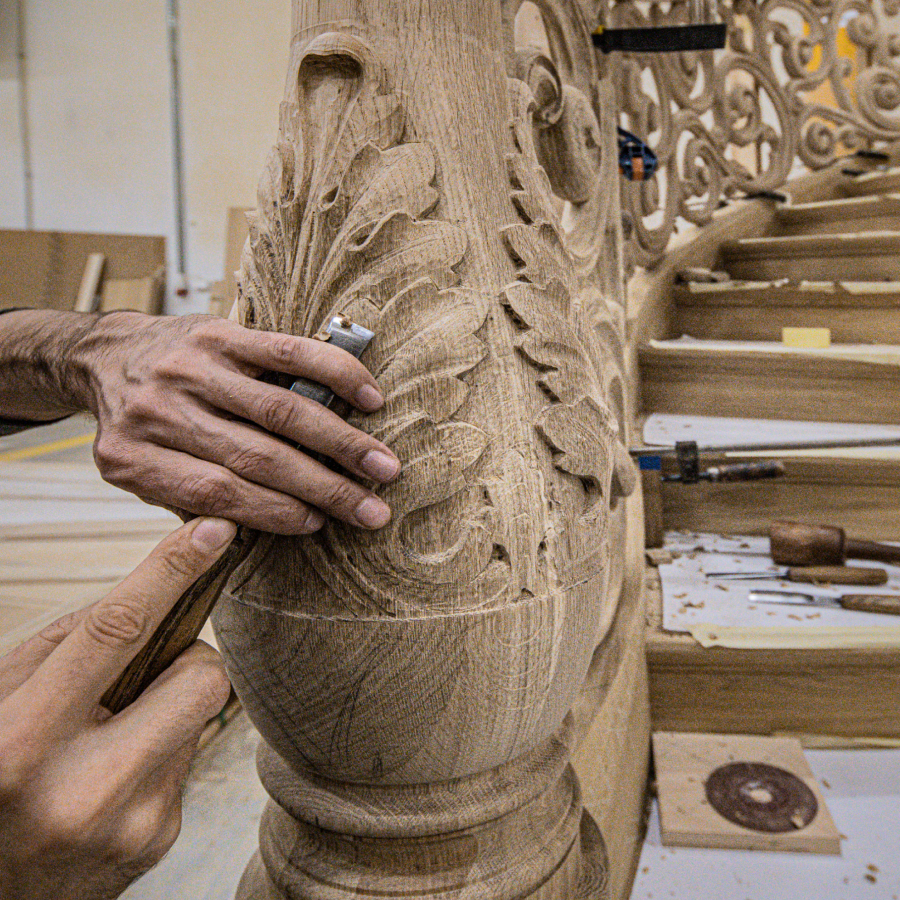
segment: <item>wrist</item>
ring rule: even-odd
[[[70,313],[47,310],[19,310],[0,317],[0,409],[4,416],[39,421],[79,411],[94,409],[90,354],[79,349],[101,317],[95,314]]]
[[[133,319],[144,318],[140,313],[116,312],[103,315],[91,316],[92,321],[81,323],[83,327],[76,328],[65,367],[66,393],[78,401],[80,408],[89,410],[97,417],[103,389],[104,373],[108,371],[122,344],[137,326]]]

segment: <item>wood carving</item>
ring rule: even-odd
[[[516,46],[517,1],[469,0],[437,5],[422,0],[299,0],[295,2],[293,55],[277,144],[267,164],[242,266],[238,313],[248,326],[311,335],[332,315],[345,314],[377,334],[364,358],[387,400],[378,414],[350,419],[388,444],[403,462],[402,475],[379,492],[395,511],[390,525],[371,534],[332,521],[315,537],[248,536],[253,546],[215,612],[215,627],[237,691],[266,742],[258,768],[272,799],[261,826],[261,846],[239,889],[240,898],[416,897],[565,900],[606,897],[608,870],[603,834],[584,808],[570,758],[584,727],[570,715],[590,669],[616,674],[622,659],[638,660],[617,647],[605,670],[595,657],[615,626],[626,570],[627,497],[636,483],[625,443],[622,337],[608,302],[621,299],[622,270],[613,120],[580,3],[546,0],[538,5],[547,47]]]
[[[698,225],[708,224],[723,199],[781,188],[798,162],[814,171],[855,150],[883,147],[900,139],[900,3],[893,0],[725,0],[717,5],[728,28],[728,45],[725,50],[700,54],[624,54],[612,68],[628,128],[648,137],[660,157],[660,172],[654,180],[630,185],[624,195],[633,229],[632,256],[638,265],[651,266],[661,259],[679,220]],[[606,23],[621,27],[682,24],[688,21],[691,4],[685,0],[657,0],[644,4],[629,0],[610,0],[603,14]],[[853,60],[840,49],[842,43],[852,49]]]

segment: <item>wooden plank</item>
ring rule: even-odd
[[[661,626],[662,606],[657,572],[648,569],[648,614],[647,659],[649,668],[651,717],[654,729],[667,731],[763,734],[788,733],[862,738],[900,738],[900,651],[893,649],[768,649],[740,650],[718,647],[705,648],[688,635],[665,632]]]
[[[98,294],[105,264],[105,256],[101,253],[91,253],[88,257],[76,299],[74,311],[78,312],[89,313],[96,309],[98,301]]]
[[[230,207],[228,211],[226,229],[225,264],[224,279],[226,290],[223,300],[224,316],[227,317],[237,296],[238,275],[240,270],[242,253],[249,234],[249,229],[247,219],[248,214],[255,214],[255,207]]]
[[[743,735],[720,736],[663,732],[652,736],[657,779],[663,845],[672,846],[840,854],[840,836],[798,741],[788,738],[765,738]],[[716,794],[709,790],[718,775],[723,775],[724,790]],[[766,822],[779,829],[766,831]],[[722,769],[731,766],[730,778]]]
[[[900,406],[897,402],[897,387],[900,382],[900,365],[841,359],[836,355],[768,352],[741,350],[713,352],[704,349],[668,348],[642,348],[640,352],[643,411],[754,418],[774,418],[821,421],[900,424]]]
[[[725,268],[734,279],[751,281],[787,278],[793,280],[845,280],[849,275],[858,280],[900,280],[900,232],[884,231],[849,234],[748,238],[725,243],[721,249]]]
[[[777,479],[753,482],[680,484],[664,483],[662,487],[664,525],[666,529],[718,533],[766,534],[772,521],[782,518],[809,523],[832,523],[845,528],[852,534],[876,540],[900,541],[900,461],[825,457],[805,458],[784,458],[785,475]],[[709,465],[746,461],[751,458],[717,457],[704,458]]]

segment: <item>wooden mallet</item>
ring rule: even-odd
[[[900,563],[900,548],[877,542],[848,538],[842,528],[822,525],[808,525],[786,521],[776,521],[770,527],[771,556],[776,564],[790,566],[843,565],[849,559],[875,560],[885,563]]]

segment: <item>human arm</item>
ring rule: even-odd
[[[383,443],[345,423],[337,414],[284,388],[257,380],[268,371],[320,381],[361,411],[372,412],[384,403],[374,377],[348,353],[319,341],[247,329],[233,322],[208,316],[156,317],[127,312],[99,316],[23,309],[0,316],[0,413],[11,419],[49,420],[77,410],[91,410],[99,421],[94,456],[103,478],[152,502],[196,514],[217,515],[272,533],[301,534],[316,530],[324,523],[322,512],[368,529],[384,526],[390,517],[389,508],[357,479],[383,484],[399,473],[399,461]],[[311,452],[333,459],[350,477],[335,471],[312,457]]]
[[[144,643],[183,591],[216,560],[234,535],[234,525],[219,519],[198,519],[171,534],[122,584],[94,606],[62,619],[0,660],[0,897],[21,900],[111,900],[166,853],[178,835],[181,819],[181,791],[203,727],[226,702],[230,686],[217,653],[199,642],[182,654],[130,707],[113,717],[100,704],[100,698]]]

